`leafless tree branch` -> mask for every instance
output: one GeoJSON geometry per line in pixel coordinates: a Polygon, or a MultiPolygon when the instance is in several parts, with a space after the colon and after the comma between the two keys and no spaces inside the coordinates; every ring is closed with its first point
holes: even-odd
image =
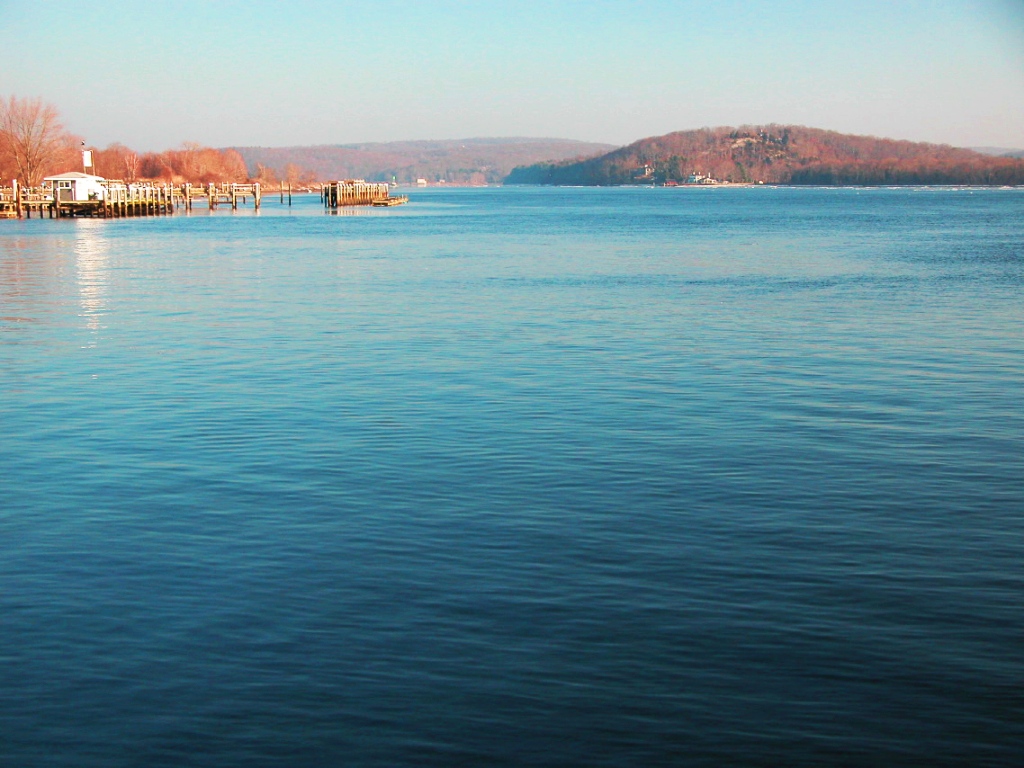
{"type": "Polygon", "coordinates": [[[20,99],[12,95],[6,99],[0,98],[0,152],[7,155],[20,179],[28,186],[39,186],[46,172],[53,164],[63,159],[68,151],[71,138],[60,122],[57,110],[39,99],[20,99]]]}

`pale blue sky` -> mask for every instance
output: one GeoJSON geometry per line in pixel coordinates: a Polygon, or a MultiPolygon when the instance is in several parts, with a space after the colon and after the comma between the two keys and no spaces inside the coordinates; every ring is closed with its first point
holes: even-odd
{"type": "Polygon", "coordinates": [[[118,140],[142,150],[164,149],[188,140],[216,146],[257,144],[267,146],[483,136],[563,137],[616,143],[701,126],[767,122],[794,123],[855,133],[974,146],[1024,147],[1024,0],[745,2],[662,0],[563,2],[447,1],[277,2],[244,1],[141,3],[0,2],[0,95],[39,96],[59,107],[67,127],[97,146],[118,140]]]}

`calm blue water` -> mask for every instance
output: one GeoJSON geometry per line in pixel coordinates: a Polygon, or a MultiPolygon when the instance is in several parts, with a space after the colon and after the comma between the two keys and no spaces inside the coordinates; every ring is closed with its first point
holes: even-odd
{"type": "Polygon", "coordinates": [[[415,190],[408,207],[326,216],[315,198],[248,211],[130,220],[0,222],[0,761],[10,766],[901,765],[1019,765],[1024,726],[1024,189],[510,189],[415,190]]]}

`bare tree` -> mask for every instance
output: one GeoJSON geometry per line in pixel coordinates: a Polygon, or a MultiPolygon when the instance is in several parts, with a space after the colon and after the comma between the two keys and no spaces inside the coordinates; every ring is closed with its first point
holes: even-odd
{"type": "Polygon", "coordinates": [[[290,162],[285,165],[283,175],[283,180],[287,181],[290,184],[294,184],[298,182],[302,173],[302,169],[296,164],[290,162]]]}
{"type": "Polygon", "coordinates": [[[201,154],[203,149],[202,145],[196,142],[187,141],[182,144],[182,148],[179,155],[180,159],[180,174],[189,180],[199,180],[206,170],[202,161],[201,154]]]}
{"type": "Polygon", "coordinates": [[[125,145],[115,142],[100,150],[95,150],[93,155],[95,172],[101,175],[122,180],[128,183],[133,183],[138,179],[140,162],[139,155],[125,145]]]}
{"type": "Polygon", "coordinates": [[[266,166],[261,163],[257,163],[257,174],[256,179],[262,183],[267,184],[277,183],[278,179],[277,175],[273,168],[266,166]]]}
{"type": "Polygon", "coordinates": [[[249,177],[248,170],[243,157],[237,150],[227,149],[229,150],[221,150],[222,166],[225,177],[235,182],[245,182],[249,177]]]}
{"type": "Polygon", "coordinates": [[[133,183],[138,179],[140,162],[139,155],[133,151],[128,151],[122,156],[123,176],[124,180],[128,183],[133,183]]]}
{"type": "Polygon", "coordinates": [[[56,108],[37,99],[19,99],[13,95],[6,99],[0,98],[0,150],[9,156],[20,179],[29,187],[39,186],[45,173],[53,164],[66,158],[70,143],[73,139],[60,122],[56,108]]]}

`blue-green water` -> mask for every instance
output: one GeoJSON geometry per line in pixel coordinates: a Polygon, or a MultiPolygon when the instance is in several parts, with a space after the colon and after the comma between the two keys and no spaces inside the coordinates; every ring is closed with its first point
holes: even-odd
{"type": "Polygon", "coordinates": [[[414,191],[408,207],[327,216],[314,196],[287,207],[150,219],[0,222],[0,764],[13,766],[782,765],[1009,765],[1020,759],[1024,728],[1024,189],[465,189],[414,191]]]}

